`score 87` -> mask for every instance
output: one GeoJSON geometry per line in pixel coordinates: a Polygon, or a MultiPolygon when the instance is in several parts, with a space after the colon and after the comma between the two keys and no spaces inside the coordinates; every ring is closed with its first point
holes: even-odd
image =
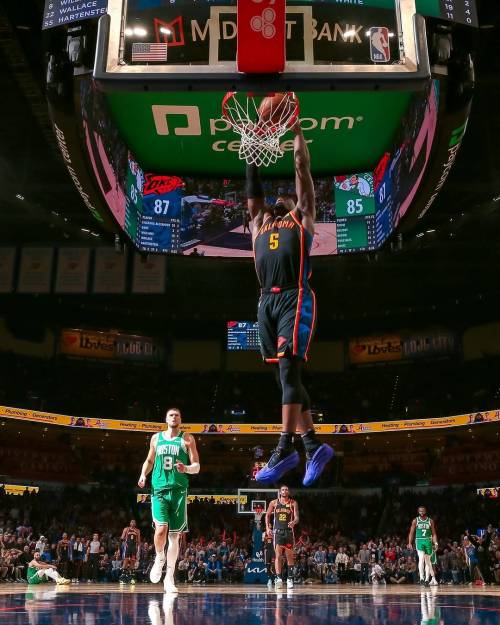
{"type": "Polygon", "coordinates": [[[156,215],[167,215],[170,201],[166,200],[156,199],[153,206],[153,210],[156,215]]]}

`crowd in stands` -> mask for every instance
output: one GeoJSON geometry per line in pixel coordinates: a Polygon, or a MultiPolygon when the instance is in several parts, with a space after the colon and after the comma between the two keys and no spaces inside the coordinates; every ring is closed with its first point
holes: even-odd
{"type": "MultiPolygon", "coordinates": [[[[44,360],[0,352],[0,404],[66,414],[75,414],[95,417],[161,421],[166,405],[179,405],[186,420],[200,422],[271,422],[280,419],[280,396],[271,371],[260,374],[216,371],[208,372],[174,373],[165,366],[139,366],[68,360],[62,357],[44,360]]],[[[483,359],[467,363],[450,360],[363,369],[347,370],[341,373],[312,373],[305,369],[304,381],[313,402],[313,408],[319,420],[341,422],[448,416],[497,408],[500,395],[497,372],[500,363],[498,359],[483,359]]]]}
{"type": "MultiPolygon", "coordinates": [[[[123,489],[110,487],[86,491],[78,489],[13,497],[0,493],[0,582],[22,582],[34,550],[39,549],[45,562],[55,563],[62,575],[76,582],[97,581],[117,582],[124,579],[124,565],[122,532],[133,514],[143,535],[131,573],[135,581],[146,581],[155,554],[151,538],[149,505],[136,505],[123,489]]],[[[295,583],[384,583],[401,584],[417,582],[416,553],[407,546],[408,527],[415,514],[415,493],[387,493],[383,496],[335,495],[336,507],[328,506],[332,495],[320,494],[299,497],[300,519],[295,548],[297,563],[295,574],[295,583]]],[[[497,502],[478,499],[470,489],[450,490],[422,495],[435,522],[439,539],[437,577],[441,584],[500,583],[500,541],[497,502]]],[[[190,531],[183,545],[177,571],[178,581],[195,584],[212,582],[237,583],[242,581],[245,566],[252,554],[252,527],[248,517],[236,516],[234,506],[196,501],[189,506],[190,531]]]]}

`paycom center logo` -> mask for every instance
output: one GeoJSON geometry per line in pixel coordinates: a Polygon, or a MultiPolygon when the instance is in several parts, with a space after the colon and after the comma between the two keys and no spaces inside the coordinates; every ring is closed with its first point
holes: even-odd
{"type": "MultiPolygon", "coordinates": [[[[194,137],[208,134],[213,137],[221,133],[232,132],[229,122],[223,117],[203,119],[198,106],[192,105],[180,105],[160,104],[150,106],[157,136],[179,136],[183,137],[190,136],[194,137]]],[[[311,131],[329,132],[334,131],[351,131],[365,120],[363,116],[323,116],[321,117],[300,117],[300,123],[302,130],[306,132],[311,131]]],[[[212,150],[218,152],[227,150],[237,152],[239,148],[239,140],[232,140],[218,139],[212,143],[212,150]]],[[[282,149],[293,151],[293,140],[283,142],[282,149]]]]}

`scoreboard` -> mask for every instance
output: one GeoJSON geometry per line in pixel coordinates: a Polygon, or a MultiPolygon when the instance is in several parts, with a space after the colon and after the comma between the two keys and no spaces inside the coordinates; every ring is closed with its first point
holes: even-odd
{"type": "Polygon", "coordinates": [[[180,240],[183,180],[175,176],[160,176],[144,173],[138,164],[129,152],[126,185],[125,231],[142,251],[162,253],[168,252],[177,253],[180,247],[180,240]]]}
{"type": "Polygon", "coordinates": [[[227,321],[227,351],[258,351],[260,347],[257,322],[241,321],[227,321]]]}
{"type": "Polygon", "coordinates": [[[336,176],[334,180],[334,188],[337,241],[338,254],[376,250],[387,238],[392,230],[392,213],[390,201],[390,197],[385,195],[386,186],[381,187],[382,193],[379,188],[374,193],[374,177],[371,171],[343,176],[336,176]],[[379,201],[382,195],[384,201],[379,201]]]}
{"type": "Polygon", "coordinates": [[[470,26],[478,27],[478,22],[476,0],[417,0],[416,5],[417,11],[425,15],[437,18],[470,26]]]}

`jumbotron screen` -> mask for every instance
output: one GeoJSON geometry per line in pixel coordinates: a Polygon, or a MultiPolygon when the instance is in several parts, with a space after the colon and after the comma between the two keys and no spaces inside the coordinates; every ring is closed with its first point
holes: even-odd
{"type": "MultiPolygon", "coordinates": [[[[95,176],[111,212],[118,224],[140,251],[205,256],[252,257],[252,244],[249,219],[246,207],[245,179],[193,178],[183,175],[145,171],[121,138],[107,107],[107,101],[91,80],[82,80],[80,92],[84,139],[95,176]]],[[[348,171],[314,178],[316,214],[315,234],[311,254],[324,256],[376,250],[388,239],[410,206],[428,162],[436,130],[439,92],[436,82],[432,82],[426,91],[414,95],[406,116],[394,138],[392,151],[374,156],[372,170],[358,172],[348,171]],[[419,149],[419,159],[413,158],[419,149]]],[[[272,205],[280,194],[295,194],[294,179],[266,179],[264,170],[263,177],[266,203],[272,205]]]]}

